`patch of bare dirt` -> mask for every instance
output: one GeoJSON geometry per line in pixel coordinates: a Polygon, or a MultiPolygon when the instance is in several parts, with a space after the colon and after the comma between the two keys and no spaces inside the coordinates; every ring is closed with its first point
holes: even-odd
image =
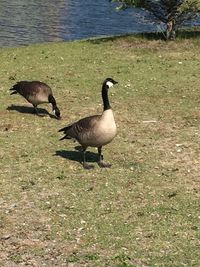
{"type": "Polygon", "coordinates": [[[12,129],[13,125],[12,127],[12,124],[0,124],[0,131],[10,131],[8,130],[12,129]]]}

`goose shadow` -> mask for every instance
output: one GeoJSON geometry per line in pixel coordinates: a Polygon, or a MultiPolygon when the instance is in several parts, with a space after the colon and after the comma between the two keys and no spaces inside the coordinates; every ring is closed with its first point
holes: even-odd
{"type": "MultiPolygon", "coordinates": [[[[81,149],[80,151],[80,147],[75,147],[76,150],[57,150],[54,155],[57,156],[59,156],[66,159],[73,161],[79,162],[81,165],[83,161],[83,154],[81,149]]],[[[99,158],[97,153],[92,152],[88,151],[86,151],[86,160],[87,162],[91,162],[93,163],[97,162],[99,158]]]]}
{"type": "Polygon", "coordinates": [[[49,113],[46,109],[42,108],[37,108],[38,114],[37,114],[34,112],[34,108],[30,106],[21,106],[15,105],[11,105],[7,107],[7,110],[10,111],[16,111],[20,113],[26,114],[38,115],[39,117],[43,117],[47,115],[51,117],[52,118],[56,118],[55,116],[49,113]]]}

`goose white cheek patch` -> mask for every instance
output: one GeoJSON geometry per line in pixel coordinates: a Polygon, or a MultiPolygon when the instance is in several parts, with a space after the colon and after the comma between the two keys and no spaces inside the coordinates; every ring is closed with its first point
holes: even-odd
{"type": "Polygon", "coordinates": [[[113,86],[113,83],[109,81],[107,81],[106,84],[109,88],[113,86]]]}

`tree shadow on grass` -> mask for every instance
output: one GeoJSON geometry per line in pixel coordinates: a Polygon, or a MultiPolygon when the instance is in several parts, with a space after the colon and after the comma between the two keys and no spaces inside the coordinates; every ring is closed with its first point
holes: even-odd
{"type": "Polygon", "coordinates": [[[31,107],[27,106],[24,106],[12,105],[7,107],[7,110],[12,111],[16,111],[20,113],[26,114],[38,115],[39,117],[43,117],[47,115],[51,117],[51,118],[55,118],[57,117],[49,113],[46,109],[42,108],[37,108],[38,114],[37,114],[34,112],[34,108],[30,106],[31,107]]]}
{"type": "MultiPolygon", "coordinates": [[[[66,150],[57,150],[54,155],[57,156],[59,156],[66,159],[73,161],[79,162],[81,165],[83,161],[83,155],[82,150],[78,149],[81,147],[75,147],[76,150],[78,150],[79,151],[66,150]]],[[[97,162],[99,158],[97,153],[92,152],[88,151],[86,153],[86,161],[89,162],[93,162],[91,163],[97,162]]]]}
{"type": "Polygon", "coordinates": [[[200,38],[200,30],[184,29],[186,30],[178,30],[177,33],[177,39],[196,39],[200,38]]]}
{"type": "Polygon", "coordinates": [[[141,33],[125,34],[112,36],[100,37],[92,38],[87,40],[87,42],[94,44],[98,44],[105,43],[110,41],[114,41],[130,37],[135,37],[137,40],[137,38],[141,39],[141,38],[149,40],[155,40],[162,39],[164,40],[165,38],[163,34],[164,33],[156,32],[154,33],[141,33]]]}
{"type": "MultiPolygon", "coordinates": [[[[100,37],[92,38],[87,40],[87,42],[94,44],[99,44],[111,41],[114,41],[130,37],[134,37],[139,39],[154,40],[166,40],[165,32],[159,31],[157,32],[153,32],[125,34],[112,36],[100,37]]],[[[188,27],[181,29],[177,30],[177,38],[175,38],[179,40],[190,39],[196,39],[200,38],[200,30],[198,27],[190,28],[186,28],[188,27]]]]}

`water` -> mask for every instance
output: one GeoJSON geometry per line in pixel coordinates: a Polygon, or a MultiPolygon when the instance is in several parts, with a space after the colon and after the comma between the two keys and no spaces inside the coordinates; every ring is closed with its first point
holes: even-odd
{"type": "Polygon", "coordinates": [[[115,11],[115,5],[107,0],[42,0],[44,1],[38,0],[0,0],[0,47],[10,47],[37,43],[57,41],[81,39],[85,38],[108,35],[114,35],[127,33],[146,32],[155,30],[155,26],[140,22],[133,9],[120,12],[115,11]]]}

